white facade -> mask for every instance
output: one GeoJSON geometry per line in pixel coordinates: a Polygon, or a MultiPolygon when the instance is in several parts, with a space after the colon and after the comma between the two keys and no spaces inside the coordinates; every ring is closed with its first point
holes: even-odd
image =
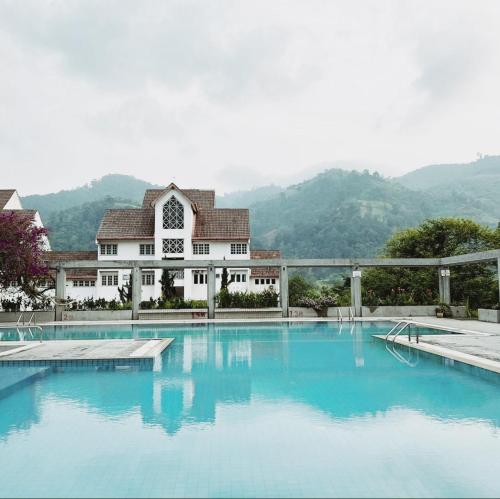
{"type": "MultiPolygon", "coordinates": [[[[250,239],[229,238],[222,240],[193,238],[197,212],[191,199],[172,184],[160,194],[153,203],[154,215],[154,232],[151,239],[98,239],[98,259],[103,261],[110,260],[160,260],[164,258],[171,260],[179,260],[180,276],[175,280],[174,284],[179,294],[186,299],[207,300],[207,283],[206,268],[182,270],[182,261],[211,260],[237,260],[250,258],[250,239]],[[146,255],[144,248],[154,244],[154,254],[148,249],[146,255]],[[164,223],[164,211],[170,214],[168,222],[164,223]]],[[[131,269],[124,270],[99,270],[95,288],[95,296],[109,300],[119,298],[118,289],[130,280],[131,269]]],[[[256,285],[249,268],[229,269],[229,277],[235,276],[234,281],[229,286],[229,291],[262,291],[270,287],[278,289],[277,283],[265,285],[256,285]]],[[[160,279],[163,271],[143,269],[143,274],[149,274],[143,279],[141,300],[155,299],[161,296],[160,279]]],[[[222,269],[216,269],[216,290],[220,291],[222,269]]]]}

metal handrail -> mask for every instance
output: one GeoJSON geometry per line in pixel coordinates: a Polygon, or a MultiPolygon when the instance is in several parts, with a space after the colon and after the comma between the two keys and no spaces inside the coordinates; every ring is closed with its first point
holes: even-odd
{"type": "Polygon", "coordinates": [[[395,339],[396,339],[398,335],[406,329],[406,327],[409,327],[411,323],[407,322],[406,322],[404,326],[395,333],[391,339],[393,344],[395,343],[395,339]]]}
{"type": "Polygon", "coordinates": [[[23,320],[23,326],[24,324],[24,310],[20,315],[16,323],[16,325],[20,325],[20,322],[22,318],[23,320]]]}
{"type": "Polygon", "coordinates": [[[343,317],[340,307],[337,307],[337,319],[341,322],[343,321],[343,317]]]}
{"type": "Polygon", "coordinates": [[[348,308],[349,316],[349,320],[355,321],[354,320],[354,313],[352,307],[350,307],[348,308]]]}
{"type": "Polygon", "coordinates": [[[386,334],[385,339],[387,341],[389,337],[401,324],[405,323],[405,321],[400,321],[386,334]]]}

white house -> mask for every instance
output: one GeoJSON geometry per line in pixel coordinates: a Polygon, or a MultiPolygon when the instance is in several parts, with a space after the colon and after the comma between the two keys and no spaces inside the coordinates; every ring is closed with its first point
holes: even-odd
{"type": "MultiPolygon", "coordinates": [[[[102,220],[96,236],[97,251],[51,251],[47,240],[46,261],[95,260],[154,260],[167,259],[180,261],[174,283],[177,296],[189,299],[205,300],[207,296],[207,274],[204,268],[184,270],[182,262],[188,260],[227,260],[279,258],[281,252],[274,250],[250,250],[250,236],[249,213],[247,209],[215,208],[215,194],[214,190],[180,189],[173,183],[164,189],[146,190],[141,208],[107,210],[102,220]]],[[[66,271],[66,296],[74,301],[89,298],[120,299],[118,288],[129,283],[131,270],[108,270],[77,269],[66,271]]],[[[272,287],[279,293],[279,269],[264,267],[252,268],[234,268],[229,270],[229,291],[260,291],[272,287]]],[[[0,190],[0,206],[6,210],[13,210],[29,215],[37,226],[43,226],[39,214],[34,210],[24,210],[16,190],[0,190]]],[[[142,270],[142,300],[161,297],[161,270],[142,270]]],[[[220,290],[222,269],[216,269],[216,289],[220,290]]],[[[45,286],[54,286],[49,278],[45,286]]]]}
{"type": "MultiPolygon", "coordinates": [[[[180,260],[174,283],[177,295],[189,299],[207,299],[207,275],[205,269],[183,269],[182,262],[188,260],[235,260],[253,258],[280,258],[280,252],[250,251],[250,236],[249,213],[247,209],[215,208],[215,190],[180,189],[174,183],[162,190],[146,190],[141,208],[131,209],[111,209],[106,212],[97,233],[98,260],[180,260]]],[[[90,296],[108,299],[119,298],[118,288],[129,283],[131,270],[118,270],[108,269],[93,273],[93,280],[87,270],[82,278],[75,279],[68,277],[69,282],[68,296],[75,298],[90,296]]],[[[278,292],[278,269],[260,268],[237,268],[229,269],[230,291],[261,291],[272,286],[278,292]]],[[[161,297],[161,270],[142,270],[142,300],[161,297]]],[[[216,269],[216,287],[220,289],[222,269],[216,269]]]]}

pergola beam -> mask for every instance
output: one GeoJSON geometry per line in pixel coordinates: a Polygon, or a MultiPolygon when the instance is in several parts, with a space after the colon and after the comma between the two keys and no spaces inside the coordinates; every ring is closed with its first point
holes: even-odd
{"type": "Polygon", "coordinates": [[[500,250],[491,250],[489,251],[479,252],[460,255],[448,257],[441,258],[441,264],[444,266],[460,265],[469,264],[491,262],[497,261],[500,257],[500,250]]]}
{"type": "MultiPolygon", "coordinates": [[[[362,307],[361,298],[361,268],[389,268],[393,267],[410,268],[437,268],[439,273],[440,300],[445,303],[450,303],[450,275],[448,267],[453,266],[489,262],[496,263],[499,269],[499,299],[500,297],[500,249],[442,258],[344,258],[322,259],[262,259],[216,260],[94,260],[56,261],[47,262],[50,269],[57,269],[56,297],[60,299],[65,297],[66,269],[132,269],[133,293],[133,319],[138,318],[141,295],[141,269],[208,269],[207,290],[208,314],[210,318],[215,317],[215,302],[216,282],[215,269],[220,268],[239,268],[272,267],[280,269],[280,301],[284,318],[288,316],[288,269],[293,268],[347,268],[351,270],[351,282],[352,304],[356,316],[360,316],[362,307]]],[[[62,306],[56,311],[56,320],[62,320],[62,306]]]]}
{"type": "Polygon", "coordinates": [[[242,268],[265,267],[278,267],[285,266],[289,268],[340,268],[383,267],[437,267],[441,265],[441,260],[434,258],[411,258],[407,259],[399,258],[362,258],[358,259],[260,259],[238,260],[112,260],[88,260],[49,262],[49,268],[82,269],[128,269],[136,267],[147,269],[200,269],[212,266],[216,268],[242,268]]]}

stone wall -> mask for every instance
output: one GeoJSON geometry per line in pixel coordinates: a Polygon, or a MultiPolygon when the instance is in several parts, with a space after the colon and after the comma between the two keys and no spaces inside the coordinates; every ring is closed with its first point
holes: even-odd
{"type": "Polygon", "coordinates": [[[495,323],[500,323],[500,310],[484,309],[479,309],[478,312],[478,317],[480,321],[490,322],[495,323]]]}
{"type": "MultiPolygon", "coordinates": [[[[300,318],[311,318],[318,317],[317,313],[314,309],[305,307],[289,307],[289,317],[300,318]]],[[[343,318],[345,319],[349,318],[349,307],[328,307],[327,317],[333,318],[337,318],[339,316],[338,312],[339,308],[343,318]]]]}
{"type": "Polygon", "coordinates": [[[62,316],[62,321],[104,321],[127,320],[132,320],[132,310],[99,310],[77,311],[70,311],[63,311],[62,316]]]}
{"type": "MultiPolygon", "coordinates": [[[[34,319],[35,323],[41,323],[54,321],[55,317],[55,311],[36,311],[34,319]]],[[[0,312],[0,322],[9,322],[16,323],[18,320],[21,312],[0,312]]],[[[31,316],[32,312],[29,311],[24,313],[25,323],[27,323],[31,316]]]]}

